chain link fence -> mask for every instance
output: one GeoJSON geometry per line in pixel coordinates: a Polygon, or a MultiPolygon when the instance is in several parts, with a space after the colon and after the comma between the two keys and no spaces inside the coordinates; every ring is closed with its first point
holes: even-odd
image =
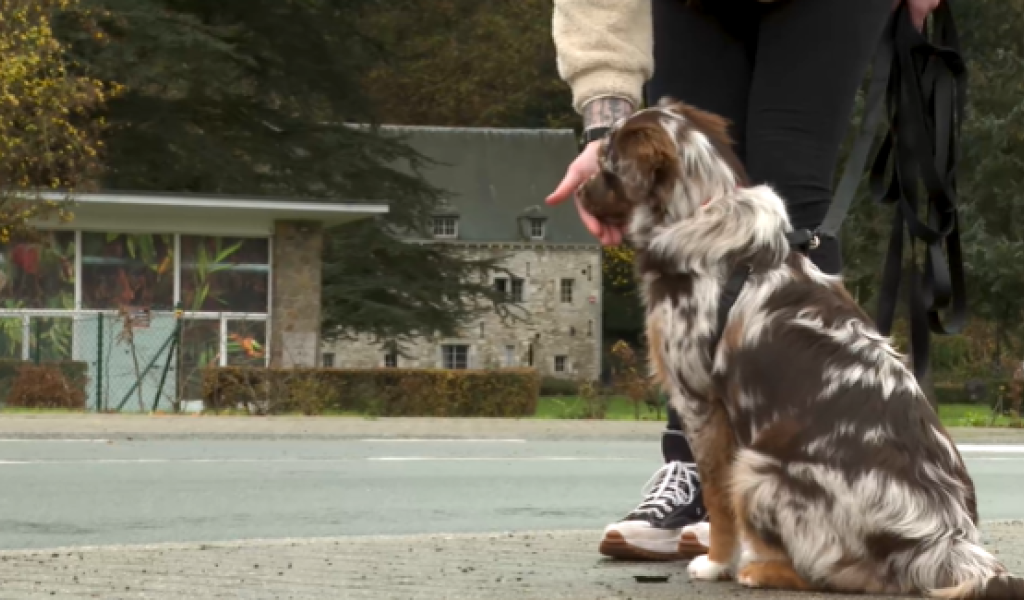
{"type": "Polygon", "coordinates": [[[266,360],[266,316],[228,313],[189,313],[125,308],[119,311],[0,311],[0,406],[29,408],[72,407],[102,412],[190,411],[202,406],[202,369],[218,366],[263,366],[266,360]],[[67,393],[74,401],[60,402],[51,397],[67,393]]]}

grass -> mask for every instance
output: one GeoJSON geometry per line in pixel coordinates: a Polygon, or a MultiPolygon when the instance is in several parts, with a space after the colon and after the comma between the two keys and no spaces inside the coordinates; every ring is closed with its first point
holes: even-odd
{"type": "MultiPolygon", "coordinates": [[[[994,423],[990,423],[992,412],[987,406],[972,404],[940,404],[939,409],[940,420],[947,427],[1024,427],[1021,420],[1003,415],[997,417],[994,423]]],[[[532,419],[555,419],[580,418],[586,405],[584,400],[574,397],[544,397],[539,400],[537,410],[532,419]]],[[[636,420],[634,405],[627,397],[613,396],[603,399],[607,404],[604,420],[636,420]]],[[[643,404],[640,408],[640,421],[660,421],[665,419],[664,410],[660,417],[643,404]]]]}
{"type": "MultiPolygon", "coordinates": [[[[632,401],[623,396],[610,396],[593,401],[589,406],[586,400],[570,396],[540,397],[535,414],[527,418],[542,420],[592,418],[603,410],[603,420],[620,421],[636,421],[636,411],[632,401]]],[[[1024,428],[1022,420],[1003,415],[997,417],[994,423],[991,422],[992,412],[987,406],[971,404],[943,404],[939,406],[939,418],[946,427],[1007,427],[1024,428]]],[[[60,409],[0,408],[0,414],[22,415],[67,414],[81,414],[81,412],[60,409]]],[[[662,422],[666,418],[663,410],[660,415],[645,405],[641,405],[639,411],[640,421],[651,421],[662,422]]],[[[367,417],[364,415],[350,412],[328,411],[319,416],[328,417],[367,417]]],[[[220,416],[242,416],[248,414],[243,411],[224,411],[220,416]]],[[[140,414],[127,412],[126,414],[140,414]]]]}
{"type": "Polygon", "coordinates": [[[1004,415],[999,416],[992,423],[992,412],[987,406],[970,404],[941,404],[939,408],[940,419],[946,427],[1010,427],[1023,428],[1024,424],[1020,418],[1015,418],[1004,415]]]}
{"type": "MultiPolygon", "coordinates": [[[[585,418],[587,403],[585,399],[569,396],[553,396],[551,397],[541,397],[538,401],[537,409],[532,418],[537,419],[560,419],[585,418]]],[[[636,409],[633,402],[626,397],[618,396],[610,396],[593,401],[604,405],[604,420],[636,420],[636,409]]],[[[640,405],[639,412],[641,421],[661,421],[665,419],[665,414],[663,409],[660,416],[645,405],[640,405]]]]}
{"type": "Polygon", "coordinates": [[[62,415],[79,414],[84,413],[81,411],[66,409],[27,408],[17,407],[4,407],[0,409],[0,414],[23,415],[33,415],[56,414],[62,415]]]}

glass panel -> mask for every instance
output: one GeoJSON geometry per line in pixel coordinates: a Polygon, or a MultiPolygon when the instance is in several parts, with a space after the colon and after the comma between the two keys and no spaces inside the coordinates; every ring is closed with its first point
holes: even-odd
{"type": "Polygon", "coordinates": [[[38,360],[42,362],[51,362],[71,360],[72,356],[73,334],[73,318],[43,317],[33,317],[30,322],[30,360],[38,360]]]}
{"type": "Polygon", "coordinates": [[[17,239],[0,246],[0,308],[23,308],[74,309],[74,286],[75,241],[73,232],[38,232],[30,238],[17,239]]]}
{"type": "Polygon", "coordinates": [[[186,310],[197,311],[265,313],[268,309],[269,269],[269,240],[265,238],[247,238],[192,236],[181,236],[182,254],[181,283],[182,303],[186,310]]]}
{"type": "Polygon", "coordinates": [[[181,367],[179,388],[182,392],[182,400],[202,400],[202,369],[219,366],[219,342],[220,324],[218,320],[198,320],[184,319],[182,325],[182,330],[180,363],[181,367]]]}
{"type": "Polygon", "coordinates": [[[19,317],[6,317],[0,319],[0,358],[22,360],[23,320],[19,317]]]}
{"type": "Polygon", "coordinates": [[[82,232],[82,293],[83,309],[118,309],[123,306],[144,307],[167,310],[173,309],[174,268],[173,234],[126,234],[82,232]]]}
{"type": "Polygon", "coordinates": [[[266,328],[266,321],[252,321],[230,320],[228,324],[228,338],[227,343],[228,365],[235,366],[256,366],[261,367],[265,366],[266,328]]]}

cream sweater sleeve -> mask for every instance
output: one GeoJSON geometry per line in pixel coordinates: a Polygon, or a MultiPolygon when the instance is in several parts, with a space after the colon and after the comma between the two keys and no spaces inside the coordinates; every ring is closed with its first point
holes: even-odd
{"type": "Polygon", "coordinates": [[[628,99],[637,109],[641,103],[643,83],[653,74],[653,41],[651,7],[651,0],[554,0],[552,29],[559,75],[572,89],[574,109],[579,113],[588,101],[603,96],[614,96],[628,99]]]}

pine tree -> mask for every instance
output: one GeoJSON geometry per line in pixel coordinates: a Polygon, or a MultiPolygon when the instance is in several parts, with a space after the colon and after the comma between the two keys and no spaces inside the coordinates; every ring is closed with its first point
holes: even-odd
{"type": "Polygon", "coordinates": [[[384,47],[365,26],[365,10],[378,4],[372,0],[219,0],[83,0],[108,15],[100,24],[114,43],[101,47],[84,31],[70,25],[61,30],[89,75],[126,84],[126,93],[108,106],[108,171],[104,185],[113,189],[230,194],[253,194],[301,199],[314,198],[348,202],[385,201],[391,206],[388,216],[343,227],[329,233],[325,254],[324,319],[326,336],[368,333],[391,339],[409,335],[414,327],[449,333],[478,310],[500,308],[505,300],[489,287],[465,280],[466,273],[493,268],[490,263],[466,261],[452,249],[399,242],[399,236],[422,231],[441,191],[428,186],[418,173],[429,161],[398,140],[379,135],[371,105],[359,85],[366,69],[384,56],[384,47]]]}

